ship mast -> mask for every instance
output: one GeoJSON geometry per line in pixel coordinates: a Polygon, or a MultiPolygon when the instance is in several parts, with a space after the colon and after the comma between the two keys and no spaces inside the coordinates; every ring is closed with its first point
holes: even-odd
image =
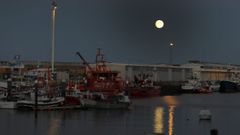
{"type": "Polygon", "coordinates": [[[107,69],[106,62],[104,59],[104,52],[103,54],[100,48],[97,49],[96,58],[96,69],[94,70],[99,71],[101,71],[106,72],[111,70],[108,68],[107,69]]]}
{"type": "Polygon", "coordinates": [[[57,4],[55,0],[54,0],[51,5],[51,12],[52,26],[52,32],[51,30],[52,34],[52,40],[51,42],[52,46],[51,50],[52,48],[51,61],[51,70],[53,74],[54,72],[54,68],[55,54],[55,26],[56,14],[57,4]]]}

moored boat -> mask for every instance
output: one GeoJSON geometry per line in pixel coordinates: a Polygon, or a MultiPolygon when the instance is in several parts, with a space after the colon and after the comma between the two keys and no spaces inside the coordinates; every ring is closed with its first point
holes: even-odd
{"type": "Polygon", "coordinates": [[[1,100],[0,103],[0,109],[16,109],[16,101],[11,101],[1,100]]]}
{"type": "Polygon", "coordinates": [[[4,92],[0,94],[0,109],[15,109],[17,108],[16,105],[17,100],[24,99],[19,95],[14,95],[8,96],[8,93],[6,92],[4,92]]]}
{"type": "Polygon", "coordinates": [[[189,80],[181,86],[181,89],[182,93],[194,93],[196,89],[200,89],[201,87],[201,85],[199,81],[195,79],[191,79],[189,80]]]}
{"type": "Polygon", "coordinates": [[[149,97],[153,97],[160,96],[160,88],[150,87],[128,87],[127,89],[131,98],[140,98],[149,97]]]}
{"type": "Polygon", "coordinates": [[[239,92],[240,92],[240,87],[237,83],[230,81],[221,81],[220,84],[219,92],[224,93],[239,92]]]}
{"type": "Polygon", "coordinates": [[[182,93],[211,93],[213,92],[211,88],[210,87],[210,86],[207,81],[201,81],[194,79],[190,80],[188,80],[188,82],[182,85],[181,88],[182,93]]]}
{"type": "MultiPolygon", "coordinates": [[[[64,98],[62,97],[55,97],[57,98],[52,98],[48,100],[44,101],[38,101],[37,104],[37,109],[47,109],[47,108],[51,109],[51,107],[53,107],[62,106],[64,101],[64,98]]],[[[17,108],[18,109],[25,109],[34,110],[36,108],[36,104],[35,100],[20,100],[19,102],[18,100],[16,104],[17,108]]]]}
{"type": "Polygon", "coordinates": [[[119,75],[119,71],[113,71],[109,68],[106,66],[106,62],[104,59],[104,55],[101,51],[100,49],[97,50],[96,59],[96,63],[95,68],[91,67],[81,55],[78,51],[77,54],[80,57],[87,68],[86,77],[82,78],[84,83],[81,92],[82,95],[81,100],[82,100],[84,105],[88,108],[103,109],[117,109],[128,108],[130,104],[130,101],[127,94],[121,94],[124,93],[124,83],[122,79],[119,75]]]}
{"type": "Polygon", "coordinates": [[[102,93],[98,93],[98,92],[96,93],[89,93],[89,95],[87,96],[83,96],[82,100],[84,105],[86,108],[99,109],[128,109],[130,107],[131,103],[131,102],[128,96],[123,94],[123,93],[113,96],[109,97],[105,97],[102,93]]]}

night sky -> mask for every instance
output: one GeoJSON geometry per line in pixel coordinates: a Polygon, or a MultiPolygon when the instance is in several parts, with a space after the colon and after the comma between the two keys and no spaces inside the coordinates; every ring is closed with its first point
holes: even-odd
{"type": "MultiPolygon", "coordinates": [[[[240,1],[238,0],[59,0],[56,19],[56,61],[79,61],[79,58],[74,53],[79,50],[88,61],[93,62],[95,57],[96,48],[102,48],[105,53],[108,60],[112,62],[127,63],[155,64],[156,63],[168,63],[169,59],[169,43],[172,42],[176,45],[173,49],[173,63],[185,63],[189,60],[199,60],[211,62],[229,63],[240,64],[239,55],[240,57],[240,1]],[[164,29],[156,29],[154,25],[156,19],[162,19],[165,23],[164,29]]],[[[11,60],[16,54],[20,54],[23,60],[51,60],[51,20],[50,13],[52,0],[0,0],[0,60],[11,60]]]]}

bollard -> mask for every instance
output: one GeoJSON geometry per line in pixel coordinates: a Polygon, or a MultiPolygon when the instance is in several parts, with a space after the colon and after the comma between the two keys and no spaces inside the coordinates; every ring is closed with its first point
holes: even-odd
{"type": "Polygon", "coordinates": [[[218,130],[216,129],[211,129],[210,133],[212,134],[210,135],[218,135],[218,130]]]}

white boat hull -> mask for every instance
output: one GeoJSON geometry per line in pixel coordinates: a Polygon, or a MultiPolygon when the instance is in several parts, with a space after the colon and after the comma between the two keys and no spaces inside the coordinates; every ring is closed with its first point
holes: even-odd
{"type": "MultiPolygon", "coordinates": [[[[45,108],[43,109],[48,108],[51,109],[49,108],[54,107],[62,105],[64,101],[64,98],[63,97],[60,97],[53,99],[49,101],[38,101],[38,109],[45,108]]],[[[35,107],[35,101],[31,100],[23,100],[21,101],[17,101],[17,104],[16,105],[18,109],[34,109],[35,107]]]]}
{"type": "Polygon", "coordinates": [[[199,114],[199,119],[202,120],[211,120],[212,116],[211,112],[208,110],[201,110],[199,114]]]}
{"type": "Polygon", "coordinates": [[[88,101],[90,100],[86,101],[85,100],[84,105],[86,108],[101,109],[125,109],[129,108],[130,104],[131,103],[116,103],[105,101],[88,101]]]}
{"type": "Polygon", "coordinates": [[[16,109],[16,102],[12,101],[0,101],[0,109],[16,109]]]}

